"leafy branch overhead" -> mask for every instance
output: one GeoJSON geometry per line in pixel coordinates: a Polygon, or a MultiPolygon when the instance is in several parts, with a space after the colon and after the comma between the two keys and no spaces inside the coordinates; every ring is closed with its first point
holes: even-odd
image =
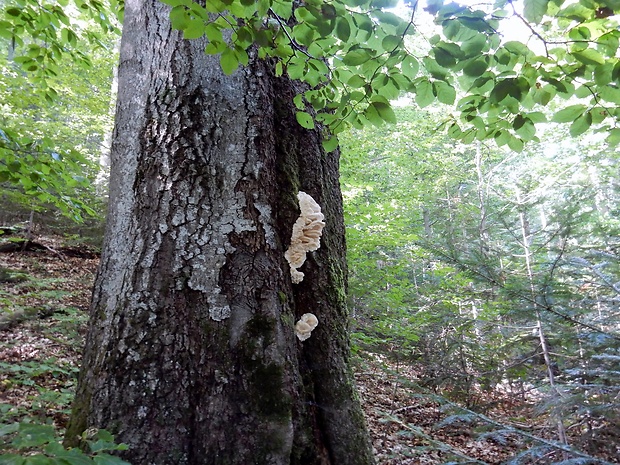
{"type": "Polygon", "coordinates": [[[103,41],[106,35],[119,32],[117,19],[122,17],[122,3],[115,0],[56,0],[46,3],[42,3],[25,0],[12,0],[3,10],[0,19],[0,37],[10,41],[10,59],[21,66],[22,70],[28,73],[29,81],[35,85],[35,89],[42,91],[44,98],[51,104],[58,95],[53,82],[63,71],[63,58],[69,56],[73,62],[87,67],[91,66],[90,55],[80,48],[80,44],[87,43],[94,47],[105,47],[103,41]],[[98,31],[86,26],[93,23],[99,27],[98,31]]]}
{"type": "Polygon", "coordinates": [[[11,0],[3,3],[0,13],[0,43],[8,53],[0,59],[0,99],[3,117],[0,121],[0,182],[3,194],[35,211],[53,205],[63,214],[78,222],[95,215],[95,211],[86,203],[97,166],[94,161],[102,151],[101,142],[110,122],[109,99],[104,93],[110,88],[114,61],[111,44],[120,32],[119,20],[122,15],[122,4],[114,0],[51,0],[43,3],[25,0],[11,0]]]}
{"type": "MultiPolygon", "coordinates": [[[[416,11],[417,3],[409,3],[407,14],[397,14],[390,10],[398,5],[398,0],[307,0],[302,3],[285,0],[212,0],[203,5],[190,0],[161,0],[172,7],[170,17],[174,28],[182,30],[186,39],[207,37],[206,53],[219,55],[223,71],[229,74],[248,62],[252,47],[256,44],[259,58],[277,58],[276,73],[305,82],[309,88],[295,98],[300,125],[310,129],[318,122],[335,135],[348,128],[396,121],[390,102],[405,93],[413,93],[418,106],[424,107],[436,101],[448,105],[455,105],[456,115],[449,116],[446,126],[450,135],[464,141],[494,139],[498,145],[521,151],[525,142],[537,140],[535,125],[548,120],[546,109],[558,97],[572,104],[556,112],[550,121],[570,124],[570,133],[575,137],[593,127],[607,134],[608,143],[619,144],[620,63],[617,54],[620,35],[616,13],[620,11],[620,0],[610,0],[569,2],[561,0],[526,0],[522,3],[500,0],[488,11],[439,0],[429,2],[425,8],[433,17],[439,33],[425,39],[428,51],[420,52],[413,47],[411,36],[420,35],[418,24],[426,20],[422,11],[416,11]],[[526,32],[518,41],[509,39],[503,31],[518,25],[526,32]]],[[[333,150],[338,143],[335,137],[327,136],[324,145],[327,150],[333,150]]]]}

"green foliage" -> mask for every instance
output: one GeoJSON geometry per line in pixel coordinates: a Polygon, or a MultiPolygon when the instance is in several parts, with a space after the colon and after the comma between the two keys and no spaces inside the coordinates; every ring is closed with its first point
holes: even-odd
{"type": "Polygon", "coordinates": [[[76,173],[83,173],[83,168],[89,162],[78,152],[69,148],[64,154],[57,152],[56,144],[48,138],[44,136],[37,140],[27,137],[21,136],[13,131],[0,129],[0,153],[3,157],[0,161],[0,183],[7,183],[17,184],[30,201],[35,200],[44,204],[54,204],[64,212],[77,220],[81,220],[84,213],[88,215],[95,215],[95,211],[82,199],[70,192],[77,192],[88,189],[87,179],[83,176],[76,173]]]}
{"type": "MultiPolygon", "coordinates": [[[[608,142],[613,145],[620,139],[617,123],[620,113],[620,63],[617,53],[620,34],[612,9],[587,0],[573,2],[538,0],[525,0],[523,14],[516,10],[513,3],[503,0],[486,10],[438,1],[427,7],[439,31],[429,39],[430,47],[422,54],[415,53],[412,42],[419,29],[418,23],[429,20],[413,8],[403,18],[390,10],[396,1],[357,0],[310,1],[298,6],[287,0],[248,2],[218,0],[203,6],[190,0],[163,0],[172,7],[170,17],[174,28],[182,30],[185,38],[207,37],[209,43],[205,52],[220,55],[223,72],[230,74],[247,61],[252,45],[258,44],[258,56],[277,58],[276,72],[307,83],[309,87],[296,102],[301,114],[297,119],[303,127],[312,128],[306,106],[316,112],[315,120],[337,134],[352,126],[356,128],[395,121],[390,101],[405,93],[414,93],[416,102],[421,108],[436,102],[456,106],[459,116],[450,116],[445,124],[450,135],[465,142],[490,139],[520,152],[526,142],[537,140],[535,125],[547,119],[539,110],[558,97],[582,99],[582,111],[576,114],[562,113],[554,118],[571,124],[571,135],[576,136],[594,127],[608,134],[608,142]],[[502,27],[521,27],[529,43],[502,39],[502,27]],[[231,39],[227,41],[225,31],[231,31],[231,39]]],[[[326,149],[333,149],[335,145],[326,134],[326,149]]]]}
{"type": "Polygon", "coordinates": [[[7,205],[26,204],[36,210],[53,206],[71,219],[80,222],[86,217],[96,216],[96,195],[91,186],[99,168],[98,159],[104,134],[110,130],[109,105],[114,54],[111,50],[111,35],[119,33],[112,5],[100,1],[71,3],[64,1],[41,4],[20,0],[14,0],[4,4],[0,14],[0,47],[8,52],[0,58],[2,74],[0,81],[0,97],[2,112],[0,119],[0,190],[7,205]]]}
{"type": "Polygon", "coordinates": [[[93,45],[100,45],[108,33],[119,33],[118,23],[114,17],[119,10],[119,3],[115,0],[110,2],[95,0],[89,2],[64,0],[53,1],[42,4],[25,0],[14,0],[5,3],[0,20],[0,36],[11,44],[9,53],[12,57],[12,61],[19,66],[29,77],[29,81],[35,85],[35,91],[40,92],[49,103],[53,103],[58,95],[54,82],[60,74],[68,56],[72,62],[87,66],[91,65],[90,56],[78,45],[86,41],[93,45]],[[91,21],[97,24],[101,30],[83,28],[84,21],[91,21]]]}
{"type": "Polygon", "coordinates": [[[125,461],[107,452],[128,450],[126,444],[115,444],[113,435],[105,430],[87,430],[83,435],[82,439],[85,445],[85,451],[78,449],[65,449],[61,443],[61,439],[56,436],[53,426],[49,425],[22,422],[0,425],[0,438],[5,441],[4,447],[12,452],[0,454],[0,464],[7,465],[80,465],[94,464],[99,465],[130,465],[125,461]]]}
{"type": "Polygon", "coordinates": [[[398,122],[392,133],[377,127],[342,135],[342,185],[346,211],[351,307],[355,314],[353,341],[359,353],[375,352],[411,365],[420,379],[420,385],[476,411],[485,411],[496,393],[528,399],[527,388],[538,395],[538,414],[550,419],[561,418],[572,434],[571,442],[586,450],[598,450],[613,454],[618,421],[615,409],[610,409],[620,385],[612,366],[620,352],[620,335],[614,330],[618,315],[616,284],[620,278],[617,208],[620,191],[615,180],[618,158],[597,141],[570,141],[568,131],[555,125],[543,126],[546,145],[531,145],[528,153],[506,155],[479,144],[475,149],[454,144],[432,130],[441,116],[397,108],[398,122]],[[552,354],[556,391],[550,387],[536,326],[539,314],[552,354]],[[525,262],[524,243],[528,244],[529,272],[525,262]]]}
{"type": "Polygon", "coordinates": [[[0,325],[11,320],[14,316],[22,314],[35,317],[41,313],[45,314],[45,308],[41,307],[33,307],[28,304],[34,299],[42,300],[52,309],[56,308],[75,316],[76,309],[66,305],[62,302],[73,295],[73,291],[66,289],[62,289],[63,278],[52,278],[32,280],[33,279],[19,280],[22,282],[17,282],[10,288],[0,290],[0,300],[3,304],[0,310],[0,325]]]}
{"type": "MultiPolygon", "coordinates": [[[[275,73],[306,82],[305,90],[295,99],[298,123],[306,129],[323,129],[325,150],[337,149],[337,135],[348,128],[396,122],[392,100],[410,93],[421,108],[437,102],[457,109],[456,114],[447,110],[443,126],[449,135],[466,143],[488,139],[519,152],[527,142],[538,140],[537,127],[548,119],[570,125],[570,136],[578,136],[592,129],[606,134],[609,145],[620,144],[620,130],[617,126],[620,66],[617,55],[620,34],[612,6],[601,6],[588,0],[575,3],[526,0],[522,14],[510,2],[500,1],[487,10],[436,1],[426,8],[436,26],[425,45],[420,46],[419,29],[430,20],[425,12],[410,10],[403,17],[390,9],[398,3],[390,0],[315,0],[296,6],[291,0],[213,1],[204,6],[191,0],[167,0],[173,27],[183,31],[185,39],[207,38],[206,53],[219,55],[222,68],[227,75],[247,64],[256,44],[259,57],[276,59],[275,73]],[[502,28],[522,27],[529,41],[502,40],[502,28]],[[571,99],[566,109],[557,106],[557,99],[571,99]]],[[[13,0],[5,4],[0,21],[1,36],[10,54],[3,74],[18,83],[5,86],[5,98],[14,114],[33,105],[40,111],[67,98],[61,83],[68,68],[90,69],[97,64],[95,50],[109,48],[108,35],[118,33],[117,17],[122,17],[122,4],[115,2],[75,2],[60,0],[44,4],[13,0]]],[[[93,147],[81,148],[53,130],[35,133],[16,118],[0,123],[0,180],[19,187],[19,192],[46,205],[53,204],[79,221],[84,214],[95,214],[86,185],[94,176],[93,147]]],[[[85,133],[82,127],[72,133],[85,133]]]]}

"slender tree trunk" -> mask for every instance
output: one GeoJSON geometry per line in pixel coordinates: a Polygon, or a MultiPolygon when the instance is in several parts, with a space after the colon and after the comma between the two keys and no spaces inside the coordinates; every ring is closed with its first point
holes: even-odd
{"type": "Polygon", "coordinates": [[[490,240],[487,222],[487,208],[486,210],[487,195],[483,170],[483,162],[482,157],[481,144],[477,143],[476,147],[475,162],[478,183],[477,186],[477,190],[479,214],[479,219],[478,228],[480,245],[479,250],[482,259],[485,264],[489,261],[489,246],[490,240]]]}
{"type": "Polygon", "coordinates": [[[184,41],[177,32],[172,32],[167,18],[168,8],[155,0],[127,0],[119,72],[119,92],[112,155],[109,217],[100,270],[95,284],[87,342],[67,442],[71,443],[88,427],[106,428],[131,447],[123,456],[137,465],[156,464],[370,464],[374,461],[362,413],[347,365],[349,354],[347,330],[346,273],[343,214],[338,178],[338,156],[322,152],[319,133],[303,129],[296,123],[292,101],[295,90],[292,81],[273,77],[269,64],[252,58],[250,65],[227,77],[220,72],[217,58],[204,55],[204,41],[184,41]],[[299,284],[292,284],[285,255],[299,211],[297,192],[308,192],[322,207],[326,223],[319,250],[311,254],[302,268],[306,278],[299,284]],[[294,333],[295,322],[307,311],[316,315],[320,323],[307,341],[299,342],[294,333]]]}
{"type": "MultiPolygon", "coordinates": [[[[103,196],[107,192],[107,188],[110,169],[110,156],[112,137],[112,131],[110,130],[105,133],[103,138],[99,155],[99,170],[94,183],[97,189],[99,194],[103,196]]],[[[110,117],[114,117],[114,110],[117,99],[118,87],[118,65],[114,64],[113,71],[112,81],[110,89],[110,102],[109,113],[110,117]]],[[[120,50],[120,40],[116,40],[114,44],[114,53],[118,54],[120,50]]]]}
{"type": "MultiPolygon", "coordinates": [[[[528,221],[524,210],[520,208],[519,216],[521,231],[522,245],[524,252],[525,262],[527,275],[530,288],[530,296],[534,304],[537,300],[537,293],[535,288],[533,271],[531,261],[531,256],[530,239],[531,233],[528,221]]],[[[552,359],[542,321],[540,310],[537,307],[535,311],[536,317],[536,328],[546,369],[550,387],[555,396],[561,396],[556,385],[552,359]]],[[[560,414],[556,416],[558,435],[558,439],[563,443],[567,444],[567,438],[563,420],[560,414]]],[[[521,206],[521,201],[519,193],[517,193],[517,201],[521,206]]]]}

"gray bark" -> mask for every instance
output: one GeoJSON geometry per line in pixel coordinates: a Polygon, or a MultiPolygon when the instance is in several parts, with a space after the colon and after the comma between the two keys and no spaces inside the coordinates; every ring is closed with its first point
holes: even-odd
{"type": "Polygon", "coordinates": [[[202,40],[185,41],[169,27],[167,7],[154,0],[130,0],[125,3],[125,22],[121,48],[118,103],[111,158],[110,208],[101,265],[94,290],[88,336],[67,442],[71,445],[86,427],[106,428],[131,447],[123,456],[135,464],[373,464],[373,459],[364,420],[347,365],[348,359],[344,225],[338,178],[338,156],[322,152],[319,133],[302,129],[296,122],[291,101],[295,91],[290,80],[273,77],[269,64],[252,58],[250,65],[227,77],[219,71],[218,58],[205,55],[202,40]],[[302,268],[306,275],[303,283],[292,285],[284,254],[298,213],[297,191],[307,191],[322,207],[326,223],[320,249],[312,254],[302,268]],[[295,338],[294,323],[304,313],[313,312],[320,320],[310,339],[302,343],[295,338]]]}

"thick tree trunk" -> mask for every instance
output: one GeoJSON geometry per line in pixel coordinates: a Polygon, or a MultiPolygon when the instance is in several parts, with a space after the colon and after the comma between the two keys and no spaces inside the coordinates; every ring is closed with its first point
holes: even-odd
{"type": "Polygon", "coordinates": [[[337,155],[323,153],[318,132],[304,130],[294,121],[293,82],[273,76],[267,63],[252,59],[250,66],[226,77],[220,72],[217,58],[204,55],[204,41],[185,41],[169,27],[167,7],[154,0],[128,0],[126,6],[119,74],[119,98],[113,142],[109,218],[100,271],[95,285],[87,343],[67,443],[88,427],[106,428],[132,447],[123,456],[135,464],[370,464],[373,460],[362,413],[348,369],[345,244],[337,155]],[[299,210],[297,192],[307,191],[322,207],[326,223],[320,247],[301,268],[307,274],[301,284],[292,284],[288,264],[284,257],[299,210]],[[307,311],[316,314],[320,323],[304,343],[295,338],[294,323],[307,311]]]}

